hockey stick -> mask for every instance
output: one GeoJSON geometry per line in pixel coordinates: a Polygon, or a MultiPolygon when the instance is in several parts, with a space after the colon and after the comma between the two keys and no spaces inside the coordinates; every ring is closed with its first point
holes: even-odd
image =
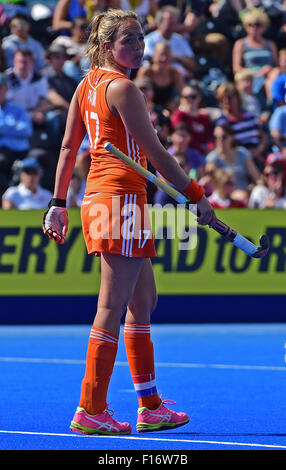
{"type": "MultiPolygon", "coordinates": [[[[262,258],[268,253],[269,247],[269,241],[267,235],[262,235],[259,241],[261,246],[257,246],[220,220],[217,218],[215,223],[211,228],[213,229],[221,235],[227,240],[247,254],[249,256],[256,258],[262,258]]],[[[103,146],[106,150],[112,153],[141,174],[147,179],[163,190],[175,200],[179,203],[187,205],[189,202],[188,198],[161,179],[157,177],[152,173],[140,165],[118,149],[108,142],[103,146]]]]}

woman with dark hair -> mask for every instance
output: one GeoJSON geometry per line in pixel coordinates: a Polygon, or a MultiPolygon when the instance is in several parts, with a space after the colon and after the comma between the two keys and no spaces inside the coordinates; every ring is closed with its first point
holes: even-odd
{"type": "Polygon", "coordinates": [[[179,107],[175,109],[171,116],[171,123],[174,129],[180,123],[187,123],[192,139],[192,146],[197,150],[204,155],[213,147],[213,138],[212,133],[213,127],[209,117],[201,108],[202,98],[203,96],[200,88],[196,83],[187,84],[181,91],[179,107]]]}

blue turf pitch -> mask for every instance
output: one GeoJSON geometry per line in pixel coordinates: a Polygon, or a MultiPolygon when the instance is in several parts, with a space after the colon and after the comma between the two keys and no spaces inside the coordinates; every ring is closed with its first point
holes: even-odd
{"type": "Polygon", "coordinates": [[[85,356],[90,326],[0,326],[0,450],[127,450],[131,449],[156,450],[273,450],[286,449],[286,406],[284,397],[286,386],[286,365],[285,360],[286,324],[233,324],[229,325],[152,325],[152,336],[155,348],[157,389],[164,398],[177,400],[174,409],[184,411],[190,414],[191,419],[188,425],[174,430],[151,433],[136,433],[137,401],[126,360],[122,331],[120,336],[118,353],[108,397],[117,419],[130,422],[133,430],[131,435],[118,437],[84,436],[72,433],[69,429],[69,424],[78,403],[81,382],[85,366],[85,356]]]}

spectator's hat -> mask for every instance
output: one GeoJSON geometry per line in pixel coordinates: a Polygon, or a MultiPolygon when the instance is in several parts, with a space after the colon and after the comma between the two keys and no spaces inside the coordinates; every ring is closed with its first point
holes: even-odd
{"type": "Polygon", "coordinates": [[[65,56],[67,55],[67,51],[65,46],[58,44],[52,44],[48,49],[46,54],[48,58],[49,57],[54,54],[60,54],[65,56]]]}
{"type": "Polygon", "coordinates": [[[41,171],[41,167],[37,159],[30,157],[23,159],[20,169],[22,171],[33,170],[39,172],[41,171]]]}
{"type": "Polygon", "coordinates": [[[280,152],[276,152],[278,153],[271,153],[266,157],[265,161],[265,165],[271,165],[275,163],[283,163],[283,157],[280,152]]]}
{"type": "Polygon", "coordinates": [[[0,86],[4,86],[8,85],[8,79],[6,75],[4,74],[6,73],[0,73],[0,86]]]}

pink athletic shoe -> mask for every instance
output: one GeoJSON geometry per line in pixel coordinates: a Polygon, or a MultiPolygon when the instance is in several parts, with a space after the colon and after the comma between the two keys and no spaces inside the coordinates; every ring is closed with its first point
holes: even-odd
{"type": "Polygon", "coordinates": [[[79,433],[91,435],[92,434],[118,435],[123,434],[131,434],[131,428],[130,424],[125,422],[121,423],[117,421],[112,417],[114,411],[106,409],[101,413],[95,415],[91,415],[86,412],[83,408],[78,407],[71,423],[70,428],[71,430],[79,433]]]}
{"type": "Polygon", "coordinates": [[[188,423],[190,418],[186,413],[173,411],[164,406],[166,404],[175,404],[176,402],[172,400],[164,400],[159,407],[155,410],[150,410],[145,407],[142,407],[138,409],[137,425],[136,426],[138,432],[144,432],[174,428],[181,426],[188,423]]]}

